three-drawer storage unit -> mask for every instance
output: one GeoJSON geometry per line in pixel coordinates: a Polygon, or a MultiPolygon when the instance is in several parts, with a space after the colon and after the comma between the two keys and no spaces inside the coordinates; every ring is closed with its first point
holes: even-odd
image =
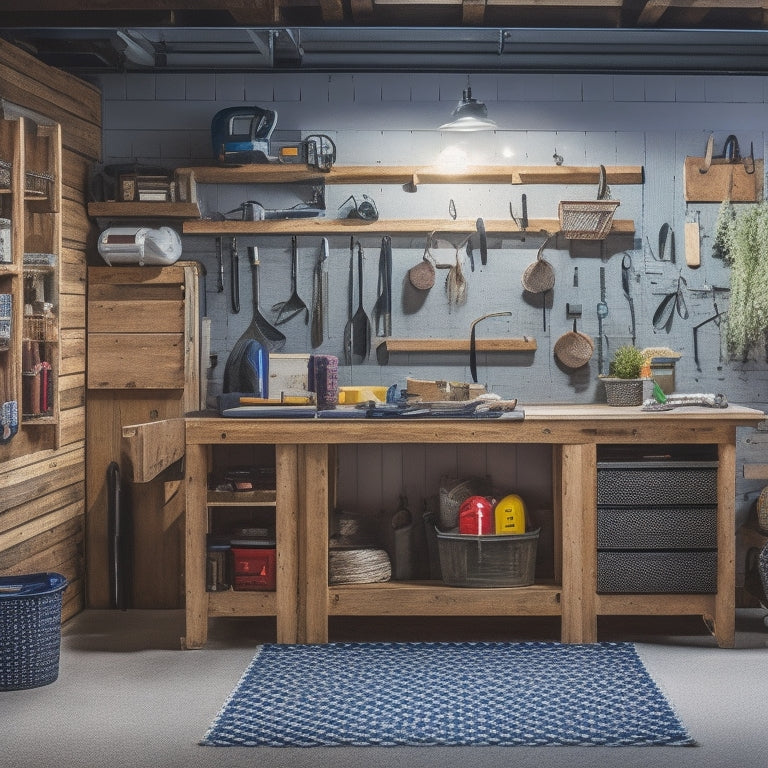
{"type": "Polygon", "coordinates": [[[690,446],[673,446],[607,447],[598,454],[597,488],[597,593],[693,593],[712,594],[717,591],[717,463],[714,452],[706,446],[694,449],[690,446]]]}

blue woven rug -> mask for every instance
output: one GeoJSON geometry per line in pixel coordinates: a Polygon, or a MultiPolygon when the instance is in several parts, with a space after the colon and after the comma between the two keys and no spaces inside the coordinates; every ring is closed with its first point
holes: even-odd
{"type": "Polygon", "coordinates": [[[694,743],[639,658],[632,643],[568,644],[536,642],[510,643],[484,642],[480,643],[338,643],[311,645],[263,645],[200,744],[214,746],[270,746],[274,747],[448,745],[478,746],[593,745],[597,746],[690,745],[694,743]]]}

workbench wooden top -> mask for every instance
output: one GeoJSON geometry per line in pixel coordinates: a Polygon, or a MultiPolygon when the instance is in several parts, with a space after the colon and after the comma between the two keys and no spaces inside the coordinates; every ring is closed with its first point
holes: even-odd
{"type": "Polygon", "coordinates": [[[737,405],[720,408],[685,406],[666,411],[648,412],[638,407],[616,407],[603,404],[517,404],[525,414],[524,420],[423,418],[417,419],[341,419],[285,418],[243,419],[212,416],[188,416],[186,420],[186,444],[268,443],[288,444],[399,443],[482,443],[486,442],[567,444],[641,442],[716,443],[733,441],[732,430],[740,426],[754,426],[765,418],[765,412],[737,405]]]}

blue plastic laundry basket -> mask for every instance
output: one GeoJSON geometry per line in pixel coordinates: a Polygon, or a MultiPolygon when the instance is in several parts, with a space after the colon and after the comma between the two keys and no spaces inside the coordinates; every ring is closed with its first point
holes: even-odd
{"type": "Polygon", "coordinates": [[[60,649],[62,593],[68,584],[66,578],[58,573],[40,573],[27,575],[0,577],[0,691],[5,691],[39,687],[53,682],[58,678],[60,649]]]}

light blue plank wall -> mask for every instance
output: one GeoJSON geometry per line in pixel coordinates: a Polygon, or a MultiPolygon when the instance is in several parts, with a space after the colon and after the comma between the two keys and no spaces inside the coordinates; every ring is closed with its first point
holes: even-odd
{"type": "MultiPolygon", "coordinates": [[[[418,73],[378,74],[203,74],[109,75],[98,79],[104,98],[104,157],[108,162],[135,161],[173,166],[211,161],[209,125],[216,110],[249,103],[278,110],[277,138],[291,139],[310,133],[328,133],[337,143],[339,164],[432,164],[453,151],[472,164],[551,164],[557,152],[566,165],[643,165],[646,177],[644,186],[614,186],[613,197],[622,201],[616,217],[635,221],[636,235],[631,257],[638,346],[670,346],[683,354],[676,371],[679,392],[724,392],[730,400],[763,408],[768,401],[765,357],[745,363],[724,360],[718,327],[707,325],[700,336],[700,372],[694,363],[692,327],[714,313],[710,286],[728,285],[728,270],[710,255],[717,204],[685,204],[682,173],[685,155],[702,155],[710,132],[720,147],[728,134],[737,134],[743,151],[764,157],[768,122],[765,76],[477,74],[472,77],[473,96],[486,102],[499,131],[465,136],[438,132],[467,83],[463,75],[418,73]],[[653,331],[651,319],[660,299],[676,285],[679,275],[687,281],[688,320],[676,316],[669,333],[653,331]],[[695,218],[702,226],[702,266],[696,270],[685,266],[683,224],[695,218]],[[657,262],[658,230],[667,222],[676,234],[677,264],[657,262]]],[[[468,337],[471,320],[489,311],[510,310],[514,315],[480,325],[480,335],[532,335],[539,342],[536,355],[508,355],[479,360],[480,380],[499,394],[525,402],[589,402],[603,400],[596,359],[576,373],[563,370],[551,355],[554,342],[572,326],[565,313],[566,302],[583,304],[579,329],[596,336],[599,269],[605,267],[609,314],[603,327],[608,350],[629,337],[629,310],[619,281],[623,252],[601,258],[599,250],[576,258],[566,250],[545,251],[558,274],[544,332],[541,307],[523,299],[520,280],[525,267],[534,259],[541,240],[492,237],[487,266],[468,271],[469,299],[465,306],[450,309],[439,281],[418,309],[402,306],[399,289],[423,253],[423,237],[397,237],[394,241],[394,335],[400,337],[468,337]],[[575,266],[579,274],[578,288],[572,284],[575,266]]],[[[383,218],[446,217],[453,198],[460,217],[507,218],[510,207],[519,216],[521,193],[527,193],[530,218],[555,218],[560,199],[590,199],[596,190],[579,186],[435,185],[410,193],[397,186],[372,185],[327,187],[328,216],[350,193],[373,196],[383,218]]],[[[220,363],[211,373],[210,392],[217,394],[227,354],[250,320],[250,282],[245,247],[257,244],[262,262],[262,307],[266,309],[289,294],[289,237],[238,238],[242,312],[230,313],[228,263],[225,293],[216,293],[214,238],[184,237],[184,257],[202,260],[208,268],[207,304],[212,323],[212,349],[220,363]]],[[[404,384],[407,376],[469,381],[467,359],[407,356],[380,367],[373,356],[368,364],[340,370],[341,384],[404,384]]],[[[301,184],[291,189],[255,185],[248,187],[200,187],[202,207],[206,213],[229,210],[245,199],[257,199],[270,208],[294,204],[311,192],[301,184]]],[[[340,355],[347,308],[348,237],[331,238],[331,319],[328,339],[317,352],[340,355]]],[[[299,293],[308,303],[311,297],[311,267],[318,252],[319,238],[300,237],[299,293]]],[[[365,250],[365,307],[370,313],[375,299],[379,240],[360,234],[365,250]]],[[[288,352],[310,352],[308,328],[298,319],[285,326],[288,352]]],[[[746,432],[739,440],[739,461],[766,461],[764,444],[746,432]]],[[[738,515],[742,521],[763,483],[738,481],[738,515]]],[[[381,504],[394,512],[399,488],[374,492],[381,504]]],[[[412,495],[422,497],[427,490],[409,472],[412,495]]],[[[354,506],[358,491],[351,486],[344,501],[354,506]]],[[[546,480],[542,480],[537,493],[547,502],[546,480]]],[[[719,296],[720,309],[727,308],[727,298],[719,296]]]]}

